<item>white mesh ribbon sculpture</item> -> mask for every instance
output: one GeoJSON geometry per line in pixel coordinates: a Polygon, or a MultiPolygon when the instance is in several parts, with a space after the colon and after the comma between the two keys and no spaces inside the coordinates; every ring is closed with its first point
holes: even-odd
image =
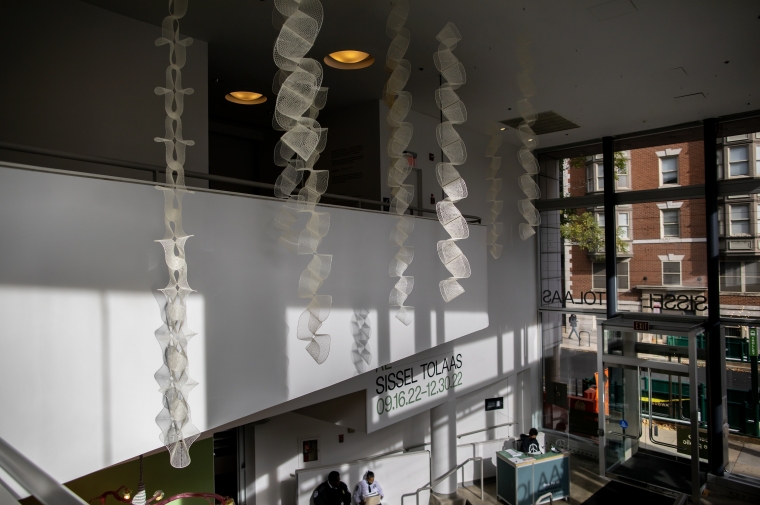
{"type": "Polygon", "coordinates": [[[532,177],[539,172],[539,165],[532,152],[538,145],[537,136],[530,127],[536,122],[536,113],[529,99],[535,96],[536,91],[531,75],[533,67],[529,51],[529,42],[525,40],[519,40],[517,55],[521,69],[517,79],[520,90],[524,98],[517,102],[518,111],[523,119],[518,127],[518,134],[523,146],[518,152],[518,160],[527,173],[518,178],[519,185],[527,197],[518,201],[518,209],[527,222],[519,225],[519,235],[524,240],[535,234],[535,229],[540,223],[540,214],[531,201],[540,198],[539,187],[532,177]]]}
{"type": "Polygon", "coordinates": [[[487,243],[490,253],[494,259],[498,259],[502,253],[503,245],[496,243],[502,232],[502,223],[497,221],[503,207],[503,201],[496,199],[502,187],[502,178],[496,178],[501,165],[501,157],[495,156],[502,143],[502,138],[497,126],[493,125],[488,132],[491,137],[486,149],[486,157],[491,159],[487,169],[487,174],[486,181],[491,181],[486,194],[486,202],[490,204],[490,212],[486,219],[488,228],[487,237],[487,243]]]}
{"type": "Polygon", "coordinates": [[[454,24],[450,22],[439,32],[436,38],[440,43],[438,50],[434,55],[434,63],[445,81],[435,93],[436,102],[446,119],[436,128],[437,140],[448,161],[437,164],[436,171],[437,179],[447,197],[435,204],[438,218],[451,239],[439,241],[437,247],[439,257],[452,276],[440,282],[439,287],[444,301],[449,302],[464,292],[464,288],[459,284],[458,279],[470,277],[471,271],[469,262],[455,242],[469,237],[469,229],[465,219],[455,205],[457,201],[467,197],[467,186],[454,166],[463,164],[467,157],[465,145],[453,125],[466,122],[467,116],[466,108],[455,91],[467,81],[464,67],[452,53],[461,37],[460,33],[454,24]]]}
{"type": "Polygon", "coordinates": [[[165,144],[166,172],[166,185],[157,188],[164,192],[164,218],[166,230],[164,238],[158,241],[163,247],[170,278],[167,286],[161,290],[165,297],[165,305],[162,314],[165,323],[154,333],[162,349],[164,363],[155,375],[163,397],[163,409],[155,419],[162,432],[160,438],[169,450],[171,465],[179,469],[190,464],[189,448],[201,433],[192,423],[187,399],[189,392],[198,384],[189,377],[187,349],[188,342],[195,334],[187,326],[186,299],[193,290],[188,285],[185,252],[185,243],[190,236],[185,233],[182,226],[182,198],[185,193],[191,193],[185,187],[184,168],[186,146],[192,146],[195,142],[183,139],[181,118],[185,96],[194,92],[189,88],[181,88],[181,70],[186,60],[186,47],[193,43],[191,38],[180,39],[178,20],[184,16],[187,10],[187,0],[169,0],[170,15],[163,20],[162,36],[156,40],[156,46],[169,45],[170,63],[166,71],[166,86],[154,88],[156,94],[163,95],[167,117],[165,121],[165,137],[153,139],[165,144]]]}
{"type": "Polygon", "coordinates": [[[299,296],[310,300],[298,323],[297,338],[308,342],[306,350],[319,365],[329,356],[331,335],[317,333],[331,311],[332,296],[318,295],[317,291],[330,273],[333,255],[318,254],[318,247],[329,229],[330,217],[329,212],[317,212],[316,205],[327,189],[329,172],[325,170],[314,170],[314,166],[326,144],[327,129],[321,127],[316,118],[326,102],[327,88],[321,87],[323,74],[321,66],[316,60],[304,57],[313,45],[323,21],[323,9],[319,0],[275,0],[274,21],[280,32],[274,46],[274,60],[279,69],[274,78],[273,91],[277,97],[272,127],[284,132],[274,151],[274,163],[284,168],[275,185],[275,196],[287,199],[275,219],[275,226],[284,232],[279,240],[289,250],[300,255],[311,255],[312,259],[300,276],[298,292],[299,296]],[[292,229],[299,213],[305,213],[309,216],[306,228],[300,231],[292,229]],[[292,193],[304,178],[304,172],[309,173],[298,193],[292,193]]]}
{"type": "Polygon", "coordinates": [[[410,325],[413,319],[414,307],[404,305],[414,286],[414,277],[403,275],[414,258],[414,248],[403,245],[414,229],[414,220],[404,216],[413,198],[414,185],[404,183],[412,168],[408,158],[404,153],[410,142],[413,134],[413,124],[404,121],[409,112],[412,101],[412,94],[403,90],[411,73],[410,62],[403,58],[410,41],[409,31],[403,27],[409,13],[409,6],[407,0],[400,0],[392,10],[387,23],[386,32],[392,41],[387,54],[386,65],[391,74],[384,88],[384,98],[389,107],[386,119],[391,130],[387,148],[388,154],[391,160],[388,172],[388,185],[391,189],[390,213],[398,215],[396,225],[390,235],[391,245],[399,248],[389,267],[389,276],[399,278],[389,295],[389,305],[399,307],[395,317],[405,325],[410,325]]]}
{"type": "Polygon", "coordinates": [[[365,372],[372,361],[372,355],[368,343],[371,337],[371,328],[369,324],[369,311],[365,309],[355,309],[350,321],[351,331],[354,341],[352,348],[352,360],[356,369],[360,373],[365,372]]]}

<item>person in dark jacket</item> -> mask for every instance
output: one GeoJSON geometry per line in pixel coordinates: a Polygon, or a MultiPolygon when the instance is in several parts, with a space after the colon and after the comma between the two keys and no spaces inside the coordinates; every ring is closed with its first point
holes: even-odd
{"type": "Polygon", "coordinates": [[[350,505],[351,499],[351,494],[346,484],[340,481],[340,475],[336,470],[329,473],[327,481],[319,485],[313,494],[314,505],[350,505]]]}
{"type": "Polygon", "coordinates": [[[538,442],[536,439],[538,432],[534,427],[529,430],[529,435],[521,434],[520,437],[520,451],[529,454],[536,454],[540,453],[540,447],[538,442]]]}

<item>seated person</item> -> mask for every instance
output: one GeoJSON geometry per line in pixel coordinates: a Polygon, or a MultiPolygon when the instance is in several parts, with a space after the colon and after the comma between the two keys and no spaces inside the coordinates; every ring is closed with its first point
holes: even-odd
{"type": "Polygon", "coordinates": [[[378,496],[381,500],[384,496],[384,494],[381,486],[375,481],[373,472],[367,471],[364,477],[356,486],[353,495],[353,505],[364,505],[368,498],[374,496],[378,496]]]}
{"type": "Polygon", "coordinates": [[[538,432],[534,427],[529,430],[529,435],[521,434],[520,437],[520,451],[529,454],[540,454],[540,447],[538,442],[536,439],[538,432]]]}
{"type": "Polygon", "coordinates": [[[350,505],[351,501],[351,495],[346,484],[340,481],[340,474],[336,470],[329,473],[327,481],[319,485],[313,494],[314,505],[350,505]]]}

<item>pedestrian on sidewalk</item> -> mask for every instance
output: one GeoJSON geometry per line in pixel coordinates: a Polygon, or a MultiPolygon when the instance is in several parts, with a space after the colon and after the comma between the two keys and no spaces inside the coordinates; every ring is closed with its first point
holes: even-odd
{"type": "Polygon", "coordinates": [[[573,332],[578,337],[579,341],[581,340],[579,334],[577,330],[578,320],[577,322],[577,317],[575,314],[571,314],[569,321],[571,328],[571,330],[568,336],[569,339],[572,339],[573,332]]]}

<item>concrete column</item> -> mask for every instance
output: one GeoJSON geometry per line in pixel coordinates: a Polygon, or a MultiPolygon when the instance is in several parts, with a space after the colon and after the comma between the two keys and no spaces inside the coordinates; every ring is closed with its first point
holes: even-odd
{"type": "MultiPolygon", "coordinates": [[[[456,431],[456,401],[453,399],[430,410],[431,440],[432,478],[434,482],[457,465],[457,453],[456,448],[457,444],[456,431]]],[[[457,487],[457,474],[456,472],[435,487],[434,491],[437,496],[443,498],[450,497],[456,493],[457,487]]]]}

